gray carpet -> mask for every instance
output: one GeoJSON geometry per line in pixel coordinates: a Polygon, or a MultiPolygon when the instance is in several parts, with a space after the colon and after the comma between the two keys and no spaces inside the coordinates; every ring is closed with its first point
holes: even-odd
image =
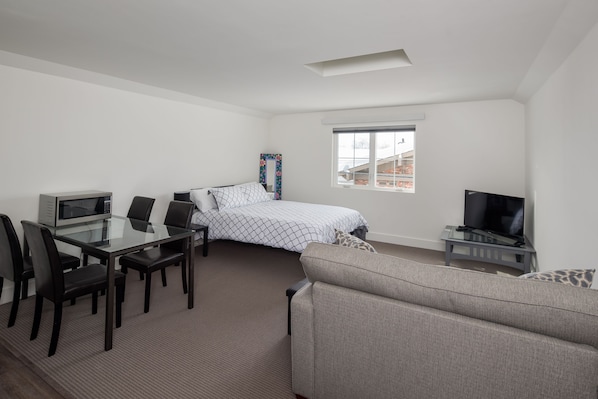
{"type": "MultiPolygon", "coordinates": [[[[34,302],[33,296],[22,302],[15,327],[5,328],[11,304],[0,305],[0,342],[31,366],[42,377],[68,398],[268,398],[277,399],[292,398],[290,338],[287,334],[287,307],[286,288],[304,277],[299,260],[299,254],[260,246],[224,241],[210,243],[210,257],[203,258],[199,247],[196,258],[196,296],[194,309],[187,309],[187,300],[182,291],[180,268],[168,267],[168,287],[162,287],[158,274],[153,279],[151,306],[149,314],[143,314],[143,283],[136,272],[131,272],[127,279],[126,300],[123,306],[123,326],[115,330],[113,350],[103,351],[104,300],[100,298],[100,310],[97,315],[91,315],[91,298],[81,298],[75,306],[65,306],[61,334],[56,355],[47,358],[52,319],[52,305],[46,301],[39,336],[35,341],[29,341],[34,302]]],[[[383,243],[372,243],[380,252],[435,264],[443,264],[443,253],[402,247],[383,243]]],[[[483,269],[488,272],[513,274],[511,270],[476,262],[460,262],[456,266],[483,269]]]]}
{"type": "MultiPolygon", "coordinates": [[[[35,341],[29,341],[34,302],[33,296],[22,302],[15,326],[9,329],[4,326],[10,309],[8,304],[0,306],[0,337],[12,351],[33,364],[59,390],[78,398],[295,398],[291,391],[290,339],[287,335],[286,311],[287,307],[286,288],[304,277],[298,258],[299,254],[269,248],[222,241],[211,243],[209,258],[203,258],[199,247],[196,258],[196,293],[194,309],[187,309],[187,300],[182,291],[179,267],[168,267],[168,287],[162,287],[158,273],[153,279],[150,313],[143,314],[143,283],[135,271],[128,275],[122,327],[115,330],[113,350],[103,351],[103,310],[91,316],[91,298],[81,298],[75,306],[65,306],[61,333],[56,356],[47,357],[52,321],[52,305],[46,301],[39,336],[35,341]]],[[[100,310],[105,305],[101,297],[100,310]]]]}
{"type": "MultiPolygon", "coordinates": [[[[378,252],[390,255],[414,260],[423,263],[437,265],[445,265],[445,256],[444,252],[397,245],[370,241],[378,252]]],[[[459,268],[479,271],[492,274],[518,276],[523,272],[520,270],[505,266],[472,260],[458,259],[452,261],[450,266],[459,268]]]]}

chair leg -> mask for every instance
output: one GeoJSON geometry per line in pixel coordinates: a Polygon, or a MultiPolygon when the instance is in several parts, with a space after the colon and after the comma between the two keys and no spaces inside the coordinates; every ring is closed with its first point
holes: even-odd
{"type": "Polygon", "coordinates": [[[123,284],[116,287],[116,328],[117,328],[121,327],[122,321],[122,303],[124,302],[124,298],[125,284],[123,284]]]}
{"type": "Polygon", "coordinates": [[[166,275],[165,268],[163,268],[159,271],[161,271],[161,274],[162,284],[165,288],[167,285],[166,275]]]}
{"type": "MultiPolygon", "coordinates": [[[[12,304],[9,318],[8,327],[12,327],[15,323],[19,305],[19,299],[20,295],[21,283],[20,281],[15,281],[14,284],[14,290],[12,304]]],[[[0,282],[0,296],[2,291],[1,286],[2,288],[2,282],[0,282]]]]}
{"type": "Polygon", "coordinates": [[[146,313],[149,311],[150,289],[151,291],[151,273],[147,273],[147,275],[145,285],[144,309],[144,313],[146,313]]]}
{"type": "MultiPolygon", "coordinates": [[[[103,258],[101,260],[100,258],[100,263],[105,266],[107,265],[107,259],[103,258]]],[[[100,295],[104,296],[106,291],[103,288],[100,292],[100,295]]]]}
{"type": "Polygon", "coordinates": [[[41,295],[37,294],[36,297],[34,316],[32,330],[30,338],[30,340],[35,340],[38,334],[40,324],[44,298],[41,295]]]}
{"type": "Polygon", "coordinates": [[[140,276],[140,280],[144,280],[144,276],[143,272],[140,271],[139,274],[140,276]]]}
{"type": "Polygon", "coordinates": [[[97,314],[98,302],[98,293],[99,292],[95,291],[93,292],[92,293],[92,314],[97,314]]]}
{"type": "MultiPolygon", "coordinates": [[[[28,279],[23,279],[21,283],[21,299],[25,300],[28,296],[28,279]]],[[[16,285],[16,282],[15,283],[16,285]]]]}
{"type": "Polygon", "coordinates": [[[207,225],[204,232],[203,241],[203,257],[207,257],[208,255],[208,228],[207,225]]]}
{"type": "Polygon", "coordinates": [[[62,302],[54,302],[54,316],[52,333],[50,346],[48,354],[48,357],[52,356],[55,354],[57,346],[60,331],[62,315],[62,302]]]}
{"type": "Polygon", "coordinates": [[[186,263],[186,261],[183,261],[181,265],[182,282],[183,286],[183,290],[186,295],[188,291],[187,282],[186,263]]]}

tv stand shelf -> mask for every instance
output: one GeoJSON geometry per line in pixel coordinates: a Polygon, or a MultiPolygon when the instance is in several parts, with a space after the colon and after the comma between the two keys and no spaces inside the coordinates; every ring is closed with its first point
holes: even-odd
{"type": "Polygon", "coordinates": [[[476,230],[470,231],[457,231],[457,226],[449,226],[447,225],[441,234],[441,239],[445,241],[445,265],[450,265],[451,260],[458,259],[465,259],[483,261],[502,265],[515,268],[527,273],[531,272],[531,258],[535,251],[526,238],[524,245],[516,246],[496,243],[501,241],[501,237],[485,232],[476,230]]]}

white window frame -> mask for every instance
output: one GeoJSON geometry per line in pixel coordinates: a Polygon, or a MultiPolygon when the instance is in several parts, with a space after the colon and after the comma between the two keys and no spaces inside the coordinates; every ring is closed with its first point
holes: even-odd
{"type": "Polygon", "coordinates": [[[333,148],[332,171],[332,186],[336,188],[367,190],[394,192],[415,193],[415,177],[416,151],[415,144],[417,127],[413,124],[407,125],[380,126],[364,127],[342,127],[333,129],[333,148]],[[376,133],[393,132],[406,131],[413,131],[413,141],[412,145],[413,157],[413,174],[410,180],[412,183],[412,188],[392,187],[380,187],[376,186],[377,169],[376,150],[376,133]],[[351,184],[338,183],[339,167],[339,144],[338,139],[341,134],[346,134],[349,133],[370,133],[369,162],[369,176],[367,185],[351,184]]]}

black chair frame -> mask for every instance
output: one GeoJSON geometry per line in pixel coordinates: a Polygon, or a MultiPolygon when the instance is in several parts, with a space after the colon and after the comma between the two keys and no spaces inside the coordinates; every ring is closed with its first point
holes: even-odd
{"type": "MultiPolygon", "coordinates": [[[[63,302],[88,294],[92,294],[92,314],[97,314],[97,307],[98,291],[107,289],[107,271],[106,266],[98,264],[90,265],[63,273],[56,245],[52,236],[47,227],[33,222],[22,221],[23,228],[31,249],[34,271],[35,271],[36,295],[34,318],[30,339],[34,341],[37,337],[40,325],[44,299],[50,300],[54,305],[53,326],[48,356],[53,356],[56,351],[60,332],[63,309],[63,302]]],[[[124,300],[126,276],[122,273],[115,271],[116,297],[116,328],[120,327],[122,323],[122,304],[124,300]]]]}
{"type": "MultiPolygon", "coordinates": [[[[28,290],[29,280],[34,277],[34,272],[28,244],[24,239],[24,248],[22,253],[19,240],[13,224],[8,216],[4,214],[0,214],[0,218],[2,226],[0,226],[0,295],[1,297],[5,279],[14,282],[13,296],[10,314],[9,316],[8,327],[12,327],[15,324],[20,301],[26,299],[28,295],[28,290]]],[[[79,268],[80,264],[80,258],[65,253],[59,252],[60,261],[62,265],[63,270],[79,268]]]]}
{"type": "MultiPolygon", "coordinates": [[[[186,295],[188,291],[186,271],[186,250],[187,240],[178,240],[180,241],[169,242],[156,247],[135,253],[125,255],[119,259],[122,273],[127,273],[129,268],[136,270],[140,273],[141,280],[145,275],[145,286],[144,309],[145,313],[149,312],[151,285],[151,276],[154,271],[160,270],[163,287],[167,286],[165,268],[172,265],[181,265],[181,271],[183,290],[186,295]]],[[[190,229],[192,212],[194,207],[193,203],[178,201],[171,201],[165,219],[164,224],[168,226],[190,229]]]]}

